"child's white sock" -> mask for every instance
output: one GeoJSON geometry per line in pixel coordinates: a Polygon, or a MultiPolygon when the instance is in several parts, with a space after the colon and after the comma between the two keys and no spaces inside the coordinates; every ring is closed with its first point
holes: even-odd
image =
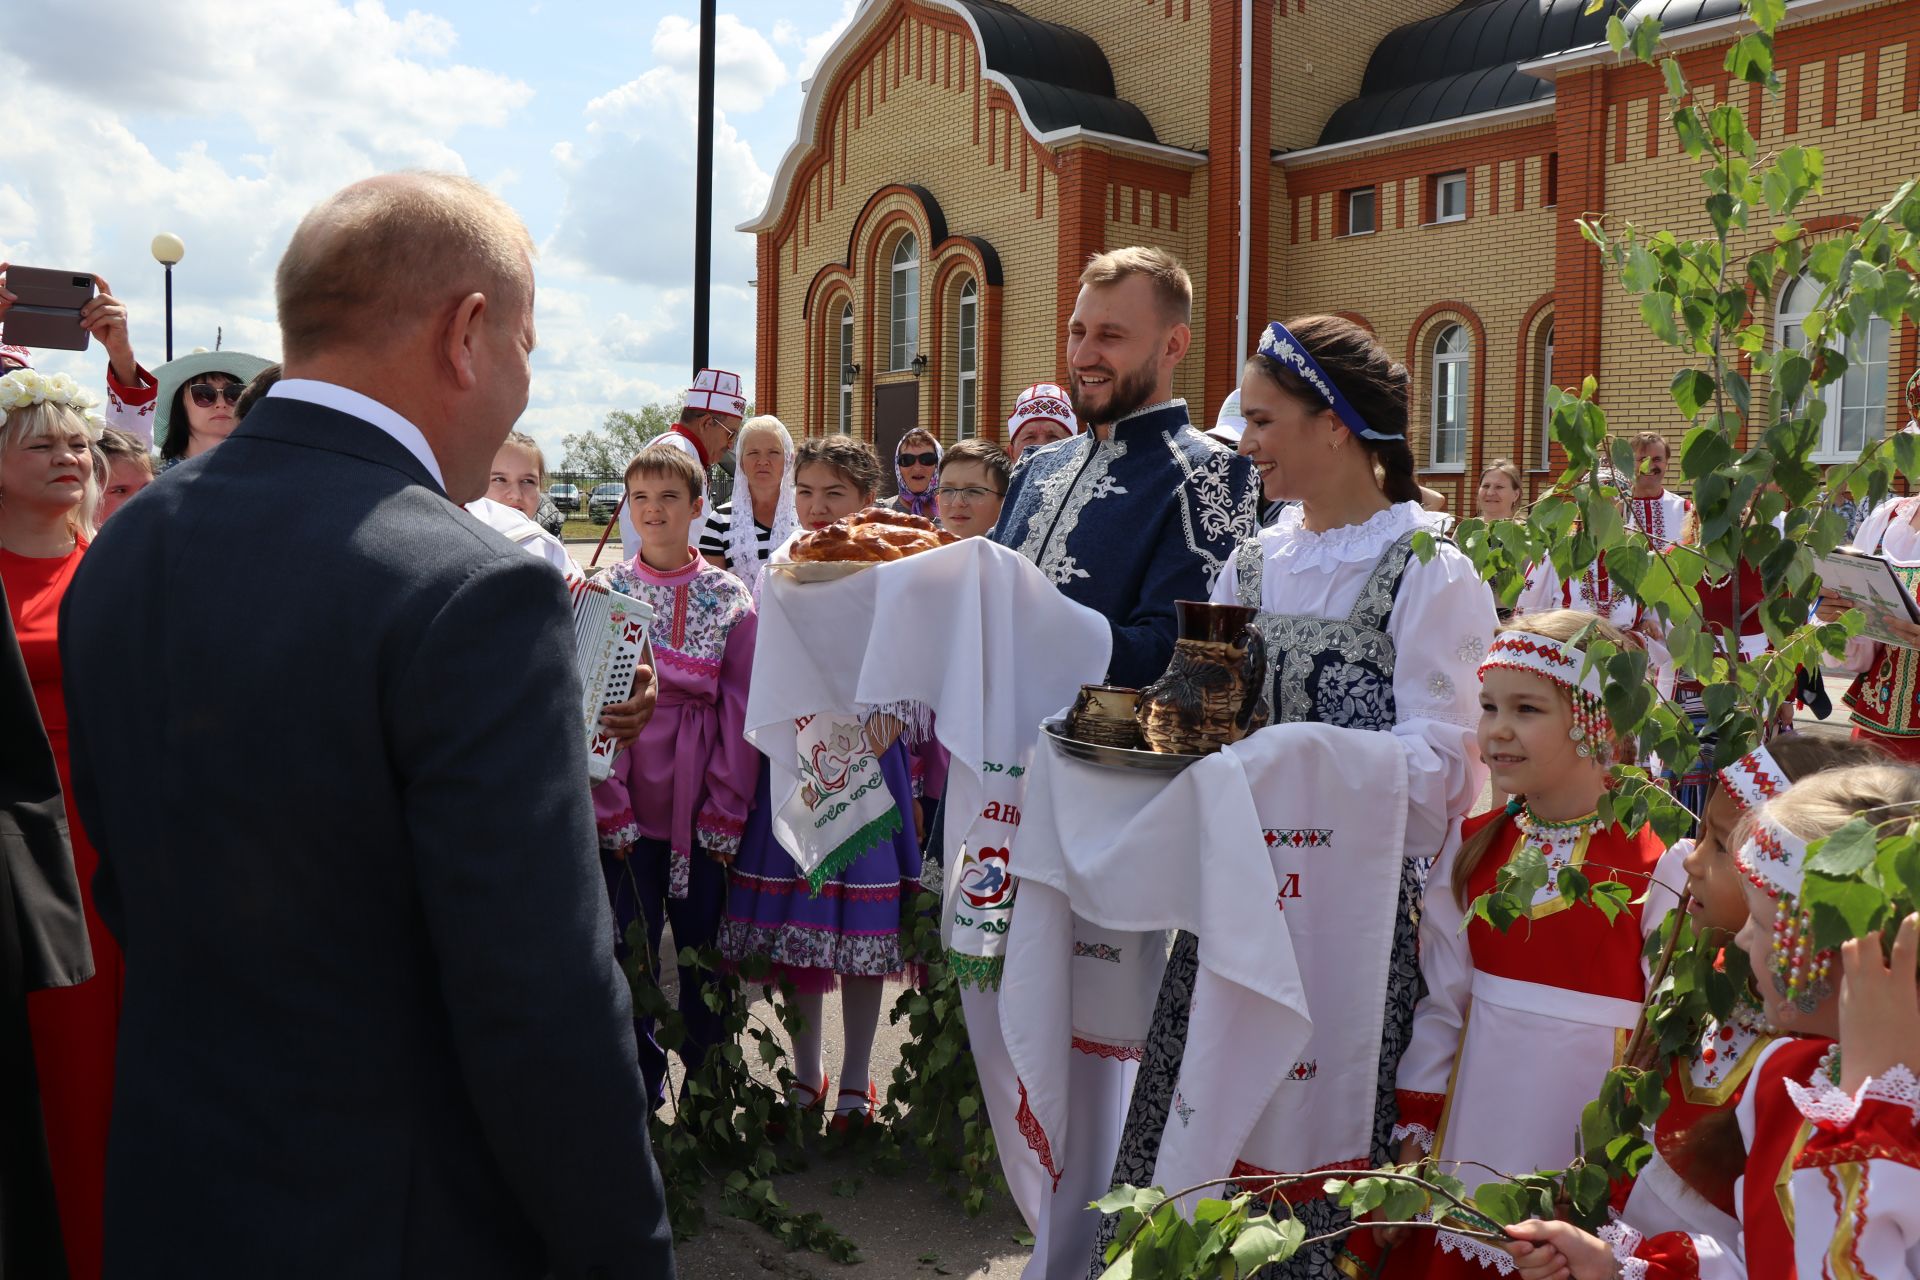
{"type": "Polygon", "coordinates": [[[823,1030],[824,992],[795,993],[792,1003],[794,1009],[805,1022],[804,1028],[794,1033],[792,1069],[799,1083],[811,1090],[818,1089],[823,1075],[823,1030]]]}
{"type": "Polygon", "coordinates": [[[868,1110],[867,1091],[871,1073],[871,1054],[884,993],[884,980],[880,978],[843,976],[841,980],[844,1049],[841,1090],[834,1107],[836,1115],[868,1110]]]}

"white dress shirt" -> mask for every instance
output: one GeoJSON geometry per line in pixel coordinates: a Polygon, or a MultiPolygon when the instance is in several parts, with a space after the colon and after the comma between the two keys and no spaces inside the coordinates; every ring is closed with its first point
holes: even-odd
{"type": "Polygon", "coordinates": [[[391,408],[361,393],[339,385],[313,379],[283,379],[267,392],[268,397],[285,397],[323,406],[363,420],[390,436],[417,459],[444,493],[445,481],[438,461],[423,433],[415,425],[391,408]]]}

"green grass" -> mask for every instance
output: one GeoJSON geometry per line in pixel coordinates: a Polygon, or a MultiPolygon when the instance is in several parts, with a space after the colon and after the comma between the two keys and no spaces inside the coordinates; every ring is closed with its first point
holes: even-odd
{"type": "MultiPolygon", "coordinates": [[[[598,540],[607,527],[606,523],[596,523],[582,516],[567,516],[561,535],[564,540],[598,540]]],[[[617,544],[620,537],[616,530],[609,540],[610,544],[617,544]]]]}

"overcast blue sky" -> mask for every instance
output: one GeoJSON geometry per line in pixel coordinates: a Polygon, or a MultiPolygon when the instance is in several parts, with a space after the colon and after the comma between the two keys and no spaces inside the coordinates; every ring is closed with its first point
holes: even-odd
{"type": "MultiPolygon", "coordinates": [[[[551,446],[615,408],[635,408],[684,388],[689,370],[697,5],[691,0],[436,0],[415,7],[375,0],[8,0],[0,78],[8,87],[6,143],[0,154],[0,261],[101,273],[132,309],[137,354],[151,368],[163,357],[162,273],[147,248],[159,230],[182,235],[188,254],[175,273],[175,352],[213,346],[218,325],[226,346],[277,357],[271,272],[298,217],[322,195],[369,173],[415,166],[463,171],[493,186],[521,212],[541,249],[534,385],[525,427],[551,446]]],[[[753,242],[730,228],[758,210],[797,121],[801,82],[850,16],[854,0],[721,3],[712,360],[753,377],[753,242]]],[[[97,349],[41,362],[96,383],[105,360],[97,349]]]]}

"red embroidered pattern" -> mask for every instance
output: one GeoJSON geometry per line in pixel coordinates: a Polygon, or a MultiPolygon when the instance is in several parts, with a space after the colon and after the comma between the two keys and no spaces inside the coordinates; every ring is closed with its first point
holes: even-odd
{"type": "Polygon", "coordinates": [[[1791,785],[1763,747],[1737,760],[1722,772],[1722,781],[1727,783],[1729,792],[1739,800],[1743,809],[1751,809],[1779,795],[1791,785]]]}
{"type": "Polygon", "coordinates": [[[1074,1036],[1071,1042],[1073,1050],[1094,1056],[1116,1060],[1143,1061],[1144,1047],[1123,1047],[1074,1036]]]}
{"type": "MultiPolygon", "coordinates": [[[[1239,1191],[1251,1191],[1261,1200],[1271,1206],[1284,1200],[1294,1205],[1327,1197],[1321,1180],[1294,1182],[1290,1179],[1273,1185],[1263,1192],[1243,1185],[1247,1181],[1278,1177],[1277,1171],[1268,1170],[1237,1159],[1230,1171],[1239,1191]]],[[[1371,1170],[1373,1164],[1363,1157],[1349,1160],[1333,1162],[1306,1172],[1310,1179],[1312,1175],[1371,1170]]]]}
{"type": "Polygon", "coordinates": [[[1024,420],[1039,419],[1056,419],[1063,425],[1072,420],[1070,407],[1063,401],[1049,397],[1035,397],[1019,405],[1017,411],[1024,420]]]}
{"type": "Polygon", "coordinates": [[[1055,1166],[1049,1142],[1030,1106],[1024,1082],[1017,1079],[1019,1101],[1016,1117],[1018,1130],[1038,1158],[1043,1167],[1052,1177],[1053,1189],[1057,1191],[1062,1174],[1055,1166]]]}
{"type": "Polygon", "coordinates": [[[1858,1143],[1806,1150],[1794,1164],[1797,1169],[1823,1169],[1839,1165],[1858,1164],[1863,1167],[1872,1160],[1882,1160],[1920,1169],[1920,1150],[1910,1147],[1892,1146],[1876,1143],[1858,1143]]]}

